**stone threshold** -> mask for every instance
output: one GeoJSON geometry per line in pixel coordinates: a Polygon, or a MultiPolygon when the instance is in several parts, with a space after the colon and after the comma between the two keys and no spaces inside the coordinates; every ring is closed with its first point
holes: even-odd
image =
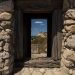
{"type": "Polygon", "coordinates": [[[34,68],[32,67],[37,68],[56,68],[54,67],[59,68],[60,66],[60,60],[54,60],[50,58],[38,58],[36,59],[32,59],[28,61],[24,62],[24,66],[27,67],[31,67],[34,68]]]}

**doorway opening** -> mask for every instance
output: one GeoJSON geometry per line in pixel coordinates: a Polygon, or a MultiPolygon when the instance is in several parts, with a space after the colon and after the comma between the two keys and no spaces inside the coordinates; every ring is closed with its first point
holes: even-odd
{"type": "Polygon", "coordinates": [[[47,19],[31,19],[31,58],[36,58],[47,57],[47,19]]]}
{"type": "Polygon", "coordinates": [[[23,16],[23,53],[25,61],[27,59],[32,59],[41,57],[42,58],[48,58],[49,57],[50,58],[52,54],[51,55],[52,51],[52,35],[51,37],[52,33],[52,13],[24,13],[23,16]]]}

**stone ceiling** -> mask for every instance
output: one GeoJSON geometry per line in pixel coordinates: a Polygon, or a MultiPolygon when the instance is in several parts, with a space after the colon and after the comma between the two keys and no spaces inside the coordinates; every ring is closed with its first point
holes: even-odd
{"type": "Polygon", "coordinates": [[[29,10],[35,11],[34,10],[36,11],[39,10],[40,11],[45,10],[49,11],[48,10],[50,11],[54,9],[62,8],[62,0],[56,0],[58,1],[54,0],[17,0],[16,4],[17,3],[16,5],[20,8],[24,10],[30,11],[29,10]]]}

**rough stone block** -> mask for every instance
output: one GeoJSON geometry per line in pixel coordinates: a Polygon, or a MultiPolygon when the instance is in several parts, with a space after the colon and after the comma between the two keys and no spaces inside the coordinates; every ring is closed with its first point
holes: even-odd
{"type": "Polygon", "coordinates": [[[7,12],[4,12],[0,14],[0,20],[10,20],[12,16],[11,14],[7,12]]]}
{"type": "Polygon", "coordinates": [[[3,29],[4,28],[0,26],[0,33],[3,29]]]}
{"type": "Polygon", "coordinates": [[[8,33],[6,34],[12,34],[12,30],[10,29],[8,29],[4,30],[8,33]]]}
{"type": "Polygon", "coordinates": [[[52,75],[62,75],[61,70],[59,69],[54,69],[53,73],[54,71],[54,74],[52,75]]]}
{"type": "Polygon", "coordinates": [[[0,63],[3,61],[1,57],[0,59],[0,63]]]}
{"type": "Polygon", "coordinates": [[[4,47],[2,48],[6,51],[9,51],[10,49],[10,44],[9,43],[5,43],[4,47]]]}
{"type": "Polygon", "coordinates": [[[46,69],[45,68],[41,68],[40,71],[41,73],[45,73],[46,69]]]}
{"type": "Polygon", "coordinates": [[[3,27],[8,26],[6,25],[11,25],[11,21],[2,21],[0,25],[3,27]]]}
{"type": "Polygon", "coordinates": [[[66,66],[67,68],[71,68],[74,67],[74,62],[67,60],[63,58],[61,59],[61,63],[63,63],[65,67],[66,66]]]}
{"type": "Polygon", "coordinates": [[[72,25],[70,32],[73,33],[75,33],[75,25],[72,25]]]}
{"type": "Polygon", "coordinates": [[[3,52],[0,52],[0,58],[4,57],[3,56],[3,52]]]}
{"type": "Polygon", "coordinates": [[[63,54],[63,57],[67,60],[74,62],[75,62],[75,51],[74,51],[67,49],[66,49],[63,54]]]}
{"type": "Polygon", "coordinates": [[[2,47],[4,43],[3,41],[0,41],[0,47],[2,47]]]}
{"type": "Polygon", "coordinates": [[[34,75],[41,75],[43,74],[39,71],[35,71],[31,74],[34,75]]]}
{"type": "Polygon", "coordinates": [[[70,31],[72,27],[73,26],[64,26],[64,28],[66,31],[70,31]]]}
{"type": "Polygon", "coordinates": [[[67,37],[67,41],[65,45],[67,47],[69,47],[75,49],[75,35],[72,35],[72,39],[68,38],[67,37]]]}
{"type": "Polygon", "coordinates": [[[4,50],[2,49],[4,48],[0,47],[0,51],[4,50]]]}
{"type": "Polygon", "coordinates": [[[10,35],[4,35],[3,38],[6,42],[10,41],[10,37],[11,39],[10,35]]]}
{"type": "Polygon", "coordinates": [[[65,23],[63,24],[68,26],[69,25],[73,25],[74,24],[75,26],[75,20],[69,19],[70,20],[66,20],[63,22],[65,23]]]}
{"type": "Polygon", "coordinates": [[[10,66],[5,66],[3,69],[3,75],[9,75],[10,74],[9,67],[10,66]]]}
{"type": "Polygon", "coordinates": [[[65,18],[70,18],[75,19],[75,10],[73,9],[69,9],[66,13],[65,18]]]}
{"type": "MultiPolygon", "coordinates": [[[[69,70],[69,68],[66,68],[65,66],[61,68],[60,67],[61,71],[60,75],[70,75],[69,70]]],[[[55,75],[56,75],[56,74],[55,73],[55,75]]]]}
{"type": "Polygon", "coordinates": [[[52,70],[47,70],[44,75],[54,75],[54,74],[52,70]]]}
{"type": "Polygon", "coordinates": [[[10,57],[10,54],[7,52],[3,52],[3,57],[1,58],[5,59],[10,57]]]}
{"type": "MultiPolygon", "coordinates": [[[[31,75],[30,71],[28,70],[30,69],[25,68],[27,69],[24,69],[21,73],[21,75],[26,75],[24,74],[31,75]]],[[[38,73],[38,75],[39,75],[39,74],[38,73]]]]}
{"type": "Polygon", "coordinates": [[[2,61],[0,64],[0,69],[4,67],[4,65],[2,61]]]}
{"type": "Polygon", "coordinates": [[[13,64],[14,62],[14,58],[12,57],[8,58],[10,59],[5,59],[5,63],[4,64],[5,66],[9,66],[13,64]]]}
{"type": "Polygon", "coordinates": [[[74,68],[72,75],[75,75],[75,70],[74,68]]]}

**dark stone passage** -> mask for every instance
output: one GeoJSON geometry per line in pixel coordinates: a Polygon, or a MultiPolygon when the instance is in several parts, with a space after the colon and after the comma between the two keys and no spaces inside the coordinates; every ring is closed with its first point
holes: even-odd
{"type": "Polygon", "coordinates": [[[30,59],[31,57],[31,19],[47,19],[48,21],[48,26],[47,27],[48,31],[47,32],[48,35],[47,38],[48,36],[47,41],[47,45],[48,43],[47,50],[47,57],[51,57],[51,44],[52,40],[51,42],[52,37],[51,39],[52,25],[52,13],[45,13],[37,14],[33,13],[35,14],[31,13],[31,14],[24,13],[23,16],[23,22],[24,20],[23,24],[24,22],[23,27],[23,35],[24,33],[23,38],[24,41],[23,44],[24,51],[23,49],[24,53],[23,53],[25,61],[26,59],[30,59]]]}

